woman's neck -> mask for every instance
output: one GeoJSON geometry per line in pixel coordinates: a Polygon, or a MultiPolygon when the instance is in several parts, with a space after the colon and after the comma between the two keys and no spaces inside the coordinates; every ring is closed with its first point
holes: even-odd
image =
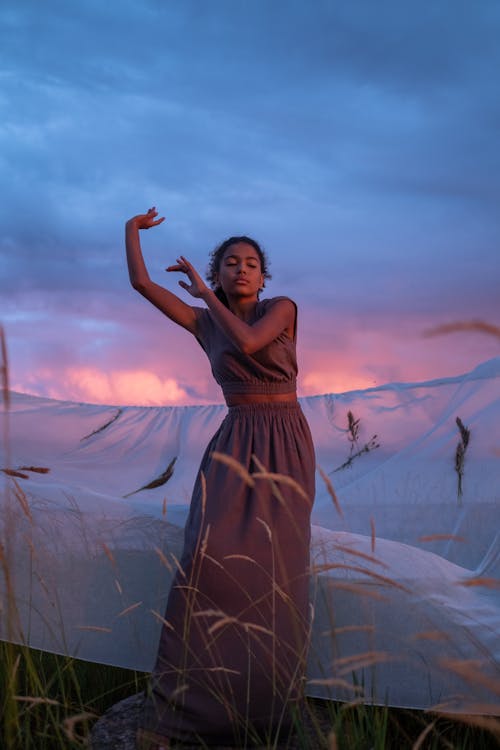
{"type": "Polygon", "coordinates": [[[252,319],[258,300],[257,298],[253,299],[229,298],[228,300],[229,308],[237,317],[246,322],[251,319],[252,319]]]}

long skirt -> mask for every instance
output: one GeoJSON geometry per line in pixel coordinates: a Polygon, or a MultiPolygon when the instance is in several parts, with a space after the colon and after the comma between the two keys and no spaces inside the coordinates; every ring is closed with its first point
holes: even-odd
{"type": "Polygon", "coordinates": [[[141,724],[146,729],[159,735],[186,741],[200,739],[207,744],[247,744],[268,742],[289,733],[303,695],[305,662],[309,629],[308,580],[311,508],[314,497],[315,456],[308,424],[298,403],[278,402],[232,407],[206,449],[195,484],[185,534],[183,553],[170,591],[155,666],[141,724]]]}

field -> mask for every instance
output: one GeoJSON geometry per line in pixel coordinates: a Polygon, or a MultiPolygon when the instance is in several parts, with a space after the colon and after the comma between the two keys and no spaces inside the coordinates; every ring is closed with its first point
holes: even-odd
{"type": "MultiPolygon", "coordinates": [[[[326,700],[320,689],[297,720],[291,750],[398,748],[491,748],[500,746],[498,655],[498,497],[496,488],[498,401],[495,379],[499,363],[491,362],[462,379],[384,388],[303,402],[313,429],[324,485],[319,485],[314,514],[313,570],[319,593],[312,642],[319,671],[308,675],[314,684],[359,686],[360,675],[376,671],[379,692],[371,706],[369,685],[362,699],[355,688],[345,701],[326,700]],[[400,659],[405,686],[391,672],[391,659],[405,653],[410,645],[426,668],[413,672],[412,661],[400,659]],[[340,637],[339,659],[330,659],[331,639],[340,637]],[[429,711],[389,708],[383,705],[429,706],[429,711]],[[454,693],[462,704],[462,714],[452,712],[454,693]],[[437,708],[436,692],[450,701],[437,708]],[[320,611],[321,596],[326,596],[324,613],[320,611]]],[[[0,612],[0,747],[4,750],[52,750],[87,747],[92,725],[115,703],[144,689],[155,646],[150,610],[161,611],[169,579],[165,554],[179,549],[187,504],[166,503],[166,497],[184,498],[199,459],[194,443],[206,444],[206,436],[221,417],[219,407],[207,408],[202,424],[187,410],[98,407],[39,399],[19,394],[9,397],[5,365],[1,463],[3,492],[0,573],[2,604],[0,612]],[[179,419],[184,419],[184,441],[178,458],[174,450],[179,419]]]]}
{"type": "MultiPolygon", "coordinates": [[[[0,690],[2,698],[1,747],[5,750],[73,750],[87,747],[88,734],[96,720],[114,703],[143,689],[148,676],[143,673],[84,662],[2,642],[0,646],[1,654],[0,690]]],[[[347,750],[381,750],[413,748],[468,750],[491,750],[500,746],[500,722],[494,719],[468,718],[456,720],[423,712],[310,700],[307,708],[308,718],[302,727],[298,725],[293,747],[301,750],[332,749],[347,750]]]]}

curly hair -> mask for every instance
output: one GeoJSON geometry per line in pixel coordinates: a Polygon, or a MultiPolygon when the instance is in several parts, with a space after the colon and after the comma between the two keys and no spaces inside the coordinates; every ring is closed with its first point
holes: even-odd
{"type": "Polygon", "coordinates": [[[270,279],[271,275],[269,271],[269,262],[266,254],[257,242],[248,236],[232,236],[225,240],[210,253],[210,258],[206,278],[218,298],[228,307],[228,302],[227,297],[217,281],[217,276],[226,250],[232,245],[238,243],[246,243],[253,247],[259,258],[264,281],[262,288],[264,288],[266,279],[270,279]]]}

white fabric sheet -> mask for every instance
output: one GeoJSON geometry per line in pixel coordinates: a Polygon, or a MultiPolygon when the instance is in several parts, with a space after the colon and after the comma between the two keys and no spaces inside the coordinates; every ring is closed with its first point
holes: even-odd
{"type": "MultiPolygon", "coordinates": [[[[314,612],[308,674],[310,695],[350,700],[361,695],[368,701],[420,708],[444,704],[448,709],[500,713],[500,589],[499,474],[500,358],[482,364],[468,375],[418,384],[393,384],[367,390],[305,398],[300,401],[313,432],[318,464],[333,485],[343,515],[338,512],[323,478],[317,473],[317,493],[313,513],[311,601],[314,612]],[[347,411],[360,419],[357,452],[376,434],[379,445],[353,459],[350,466],[337,470],[352,454],[347,431],[347,411]],[[456,447],[460,439],[457,417],[470,429],[470,441],[465,454],[462,497],[457,496],[456,447]]],[[[146,670],[152,667],[175,558],[182,549],[182,531],[194,478],[203,449],[223,418],[225,407],[113,407],[63,402],[12,393],[10,411],[3,410],[0,468],[17,468],[29,478],[0,475],[3,550],[8,562],[1,575],[0,637],[47,650],[71,654],[89,660],[146,670]],[[173,475],[164,485],[134,492],[162,474],[174,458],[173,475]],[[49,468],[47,474],[19,467],[49,468]]]]}

